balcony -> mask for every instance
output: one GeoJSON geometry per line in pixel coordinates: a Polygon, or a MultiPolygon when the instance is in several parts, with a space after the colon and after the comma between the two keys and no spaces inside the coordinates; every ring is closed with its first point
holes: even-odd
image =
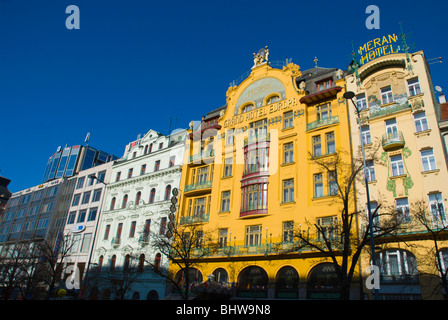
{"type": "Polygon", "coordinates": [[[189,157],[189,162],[200,163],[201,163],[201,160],[214,157],[214,150],[212,149],[208,150],[206,150],[198,153],[189,157]]]}
{"type": "Polygon", "coordinates": [[[331,125],[339,123],[339,117],[337,116],[332,116],[334,117],[329,117],[324,119],[320,119],[313,122],[309,123],[306,124],[306,129],[307,131],[315,129],[321,127],[329,125],[331,125]]]}
{"type": "Polygon", "coordinates": [[[403,135],[401,131],[394,131],[389,133],[383,134],[382,139],[382,146],[385,151],[392,151],[400,149],[404,147],[405,143],[405,141],[403,135]]]}
{"type": "Polygon", "coordinates": [[[111,241],[112,246],[115,248],[119,247],[121,243],[121,238],[113,237],[111,241]]]}
{"type": "Polygon", "coordinates": [[[196,183],[187,185],[186,185],[184,189],[184,192],[187,192],[198,191],[212,188],[212,181],[204,181],[196,183]]]}
{"type": "Polygon", "coordinates": [[[264,133],[266,134],[253,135],[249,137],[244,139],[244,146],[247,146],[251,144],[265,142],[269,142],[270,140],[270,133],[264,133]]]}
{"type": "Polygon", "coordinates": [[[209,214],[198,214],[200,215],[192,216],[184,216],[180,218],[180,224],[182,225],[187,224],[191,224],[207,222],[209,221],[209,214]]]}

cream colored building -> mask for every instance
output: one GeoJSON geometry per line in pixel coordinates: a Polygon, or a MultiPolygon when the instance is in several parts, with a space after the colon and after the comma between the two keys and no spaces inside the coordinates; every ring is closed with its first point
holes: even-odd
{"type": "MultiPolygon", "coordinates": [[[[353,103],[349,101],[351,133],[354,155],[360,154],[361,149],[360,140],[364,142],[366,157],[366,170],[372,210],[381,205],[378,213],[383,214],[389,210],[396,211],[404,229],[375,241],[376,262],[381,272],[379,295],[380,299],[435,299],[442,298],[440,287],[434,291],[439,283],[434,246],[431,234],[416,218],[417,204],[423,200],[428,224],[434,231],[442,231],[447,226],[446,211],[448,192],[448,175],[444,151],[436,115],[436,100],[427,62],[423,51],[412,53],[404,52],[400,53],[390,50],[391,54],[383,55],[351,70],[354,72],[346,77],[347,90],[354,93],[353,103]],[[360,111],[360,127],[354,103],[360,111]],[[369,162],[370,156],[376,152],[376,160],[369,162]],[[424,272],[433,276],[423,275],[424,272]]],[[[358,210],[367,218],[367,203],[365,183],[360,179],[357,185],[358,193],[358,210]]],[[[446,268],[448,252],[448,241],[438,240],[437,244],[443,257],[442,264],[446,268]]],[[[369,263],[370,254],[366,254],[362,260],[363,271],[369,263]]],[[[374,220],[374,225],[383,223],[384,215],[374,220]]],[[[361,219],[361,229],[366,227],[366,219],[361,219]]],[[[372,292],[364,288],[366,293],[372,292]]]]}

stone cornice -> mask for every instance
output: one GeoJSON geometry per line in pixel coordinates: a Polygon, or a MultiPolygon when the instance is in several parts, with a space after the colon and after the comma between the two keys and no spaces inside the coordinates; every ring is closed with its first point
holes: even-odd
{"type": "Polygon", "coordinates": [[[177,165],[175,166],[159,170],[157,171],[149,172],[142,175],[136,176],[131,178],[118,181],[110,183],[106,186],[108,190],[113,190],[119,188],[123,188],[133,186],[142,182],[150,182],[157,179],[158,180],[162,179],[166,176],[172,174],[180,174],[183,166],[177,165]]]}

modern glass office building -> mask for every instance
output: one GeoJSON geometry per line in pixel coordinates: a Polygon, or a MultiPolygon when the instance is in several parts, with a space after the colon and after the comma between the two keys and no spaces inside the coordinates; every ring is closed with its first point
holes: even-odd
{"type": "Polygon", "coordinates": [[[106,152],[94,148],[90,146],[75,145],[71,147],[58,148],[57,150],[48,160],[42,183],[63,177],[69,177],[80,171],[88,169],[111,161],[117,159],[117,157],[106,152]]]}

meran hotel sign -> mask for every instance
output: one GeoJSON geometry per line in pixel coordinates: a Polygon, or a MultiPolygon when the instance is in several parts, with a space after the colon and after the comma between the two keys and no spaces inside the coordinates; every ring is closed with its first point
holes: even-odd
{"type": "Polygon", "coordinates": [[[380,38],[376,38],[367,42],[362,46],[360,46],[358,52],[361,57],[359,61],[361,65],[362,65],[381,56],[383,56],[396,53],[400,51],[400,47],[396,45],[398,38],[396,34],[390,34],[380,38]]]}

